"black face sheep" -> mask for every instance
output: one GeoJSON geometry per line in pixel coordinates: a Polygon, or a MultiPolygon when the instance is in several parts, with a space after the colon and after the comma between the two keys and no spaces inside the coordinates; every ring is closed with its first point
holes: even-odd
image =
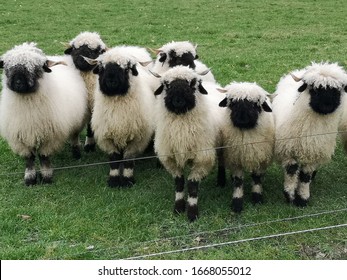
{"type": "Polygon", "coordinates": [[[66,66],[58,65],[60,62],[49,61],[42,51],[33,43],[25,43],[11,49],[1,57],[0,64],[4,71],[2,78],[2,93],[0,103],[0,131],[14,152],[26,158],[25,185],[31,185],[37,183],[37,177],[34,162],[37,153],[41,164],[41,172],[43,183],[50,183],[52,179],[53,171],[50,164],[50,156],[62,148],[65,141],[70,137],[75,145],[74,151],[79,150],[78,136],[83,127],[87,103],[87,95],[84,83],[77,70],[66,66]]]}
{"type": "MultiPolygon", "coordinates": [[[[198,188],[202,179],[207,176],[214,165],[216,154],[215,149],[218,139],[219,116],[222,111],[217,102],[213,103],[207,97],[207,92],[202,83],[201,77],[192,69],[182,66],[177,66],[164,73],[160,80],[160,85],[154,94],[157,96],[156,105],[156,125],[154,145],[160,161],[169,173],[174,177],[176,193],[174,211],[176,213],[180,213],[185,211],[186,205],[184,191],[185,182],[184,171],[185,167],[190,164],[191,168],[187,180],[188,195],[187,204],[187,213],[189,221],[194,221],[198,216],[198,188]]],[[[219,101],[224,98],[222,96],[219,101]]]]}
{"type": "Polygon", "coordinates": [[[97,81],[97,77],[92,73],[94,66],[89,64],[84,58],[85,57],[92,59],[96,59],[100,55],[106,51],[106,47],[105,43],[101,39],[99,34],[95,32],[82,32],[69,42],[64,54],[71,56],[74,66],[79,70],[82,77],[85,83],[87,89],[88,95],[88,107],[87,111],[88,115],[87,123],[87,135],[84,148],[87,152],[95,150],[95,142],[92,129],[90,123],[93,105],[94,105],[94,96],[93,96],[95,85],[97,81]]]}
{"type": "Polygon", "coordinates": [[[329,162],[334,152],[339,122],[342,114],[342,104],[345,98],[345,87],[347,84],[347,74],[339,65],[332,63],[312,63],[311,65],[302,70],[293,71],[290,75],[283,76],[277,86],[273,103],[273,110],[275,118],[276,134],[275,155],[282,164],[285,172],[284,177],[284,192],[288,202],[293,202],[299,206],[306,206],[310,196],[310,184],[314,173],[320,165],[329,162]]]}
{"type": "Polygon", "coordinates": [[[253,203],[259,203],[263,201],[262,190],[262,182],[266,169],[272,161],[275,135],[275,126],[269,99],[267,97],[267,92],[255,83],[239,83],[233,82],[220,91],[226,93],[226,97],[220,102],[219,106],[225,107],[228,113],[222,128],[222,144],[225,163],[232,173],[232,178],[234,183],[234,187],[232,203],[232,208],[234,212],[240,212],[243,208],[243,172],[247,171],[251,172],[252,182],[252,199],[253,203]]]}
{"type": "MultiPolygon", "coordinates": [[[[171,68],[179,65],[186,66],[194,70],[198,73],[202,73],[209,68],[199,60],[196,51],[197,46],[195,46],[191,43],[187,41],[183,41],[175,42],[174,41],[163,45],[160,49],[153,50],[157,56],[151,71],[158,74],[162,74],[171,68]]],[[[216,82],[214,77],[210,71],[201,77],[205,81],[216,82]]]]}
{"type": "Polygon", "coordinates": [[[96,65],[93,72],[98,75],[98,82],[95,91],[95,101],[91,123],[94,131],[96,142],[101,149],[109,154],[110,164],[110,170],[108,183],[110,187],[125,186],[131,186],[135,183],[133,173],[134,163],[133,158],[141,154],[145,150],[153,136],[154,130],[153,110],[154,96],[147,82],[149,75],[138,63],[139,61],[138,57],[149,56],[148,52],[144,49],[129,46],[122,46],[110,49],[97,59],[95,60],[86,59],[92,64],[96,65]]]}

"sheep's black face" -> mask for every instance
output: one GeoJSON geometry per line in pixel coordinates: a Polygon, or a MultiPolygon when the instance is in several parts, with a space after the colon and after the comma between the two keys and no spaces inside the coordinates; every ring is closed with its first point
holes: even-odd
{"type": "Polygon", "coordinates": [[[110,96],[121,95],[125,95],[128,91],[130,86],[129,81],[129,69],[124,69],[115,63],[108,63],[105,68],[99,67],[99,83],[101,91],[106,95],[110,96]]]}
{"type": "Polygon", "coordinates": [[[231,110],[231,114],[230,116],[231,120],[235,127],[236,127],[240,129],[250,129],[254,128],[257,124],[258,119],[260,111],[262,110],[260,106],[253,102],[251,102],[247,100],[238,100],[236,101],[232,101],[229,106],[231,110]]]}
{"type": "Polygon", "coordinates": [[[168,64],[169,62],[169,67],[173,68],[174,67],[180,65],[187,66],[193,69],[195,69],[196,65],[195,66],[194,60],[195,58],[191,52],[184,53],[182,56],[178,56],[174,50],[171,50],[169,53],[169,59],[168,64]]]}
{"type": "Polygon", "coordinates": [[[65,51],[65,54],[70,54],[77,69],[81,71],[86,72],[93,70],[94,66],[95,65],[90,65],[82,56],[87,57],[91,59],[95,59],[101,54],[105,52],[100,46],[95,49],[92,49],[87,46],[89,45],[82,45],[81,47],[77,48],[70,48],[65,51]]]}
{"type": "Polygon", "coordinates": [[[328,86],[325,88],[321,86],[317,88],[310,88],[309,92],[310,96],[310,103],[309,103],[312,109],[316,112],[324,115],[332,113],[337,109],[341,102],[341,93],[337,88],[333,88],[328,86]]]}
{"type": "Polygon", "coordinates": [[[6,75],[7,79],[7,84],[8,88],[15,92],[23,94],[32,93],[36,91],[38,87],[38,79],[42,77],[44,71],[42,67],[35,67],[33,72],[31,72],[23,65],[17,65],[5,70],[6,75]]]}
{"type": "Polygon", "coordinates": [[[164,99],[165,105],[168,110],[178,115],[183,114],[191,110],[195,107],[196,103],[194,92],[195,90],[193,86],[188,83],[188,81],[179,79],[174,81],[167,85],[166,95],[164,99]]]}

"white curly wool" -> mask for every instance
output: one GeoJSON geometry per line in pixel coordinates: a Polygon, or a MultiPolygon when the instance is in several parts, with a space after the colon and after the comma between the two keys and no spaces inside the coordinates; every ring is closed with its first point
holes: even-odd
{"type": "Polygon", "coordinates": [[[96,141],[100,148],[107,153],[120,152],[124,150],[124,158],[130,158],[142,153],[147,146],[154,132],[153,108],[154,100],[154,95],[147,83],[148,73],[141,68],[136,57],[138,53],[138,48],[121,46],[110,49],[97,60],[104,66],[108,63],[117,63],[125,68],[130,64],[137,64],[138,76],[129,75],[130,88],[126,95],[110,97],[101,93],[99,84],[97,83],[95,91],[95,104],[91,123],[95,134],[96,141]]]}
{"type": "Polygon", "coordinates": [[[81,47],[83,45],[87,45],[92,49],[96,49],[99,47],[101,47],[101,49],[105,49],[106,47],[105,43],[102,40],[100,36],[97,32],[81,32],[81,33],[69,42],[69,45],[74,47],[77,48],[81,47]]]}
{"type": "Polygon", "coordinates": [[[36,67],[42,67],[47,60],[47,58],[40,49],[38,49],[34,43],[25,44],[17,46],[2,56],[5,70],[2,77],[2,93],[0,103],[0,130],[1,134],[8,142],[13,151],[22,156],[29,156],[33,150],[37,149],[38,154],[49,155],[58,151],[69,137],[77,133],[78,134],[82,128],[85,117],[86,97],[86,90],[83,82],[77,71],[64,65],[57,65],[53,67],[51,73],[43,73],[43,77],[39,79],[39,86],[36,92],[29,94],[19,94],[10,90],[7,86],[7,78],[5,73],[9,68],[22,63],[30,72],[36,67]]]}
{"type": "MultiPolygon", "coordinates": [[[[226,108],[224,109],[229,112],[224,119],[222,130],[222,145],[227,148],[223,149],[225,162],[229,169],[233,171],[236,167],[249,172],[260,171],[264,172],[272,161],[275,136],[275,128],[273,114],[262,110],[258,117],[257,125],[253,129],[242,130],[234,126],[230,118],[230,109],[226,108]]],[[[232,100],[248,100],[260,106],[265,102],[271,104],[267,96],[268,93],[261,87],[255,83],[241,82],[243,83],[233,82],[223,88],[228,91],[225,93],[228,100],[228,106],[232,100]]]]}

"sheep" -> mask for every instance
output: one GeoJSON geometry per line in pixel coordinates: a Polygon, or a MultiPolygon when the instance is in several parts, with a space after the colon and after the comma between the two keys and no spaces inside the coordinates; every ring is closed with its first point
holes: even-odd
{"type": "Polygon", "coordinates": [[[68,43],[64,52],[66,56],[71,56],[73,61],[73,65],[79,70],[82,77],[85,83],[87,89],[88,95],[88,105],[87,112],[88,116],[86,121],[87,125],[87,133],[84,148],[85,152],[95,151],[95,141],[91,127],[90,123],[94,101],[94,96],[93,96],[95,85],[97,82],[97,78],[92,72],[93,66],[86,62],[83,57],[87,57],[93,59],[97,58],[100,55],[105,52],[107,48],[105,44],[98,33],[94,32],[82,32],[73,39],[68,43]]]}
{"type": "Polygon", "coordinates": [[[50,161],[50,157],[61,149],[65,141],[70,138],[72,142],[74,155],[80,156],[78,135],[83,128],[87,103],[87,93],[84,83],[77,70],[60,64],[64,62],[48,60],[42,50],[37,47],[36,43],[23,43],[6,52],[0,59],[0,67],[4,69],[2,77],[2,93],[0,103],[0,133],[15,153],[25,158],[26,162],[24,181],[27,186],[37,184],[37,174],[35,168],[35,158],[38,154],[41,168],[42,183],[52,183],[53,171],[50,161]],[[50,68],[56,65],[53,70],[50,68]]]}
{"type": "Polygon", "coordinates": [[[347,82],[347,72],[336,63],[320,62],[322,63],[313,63],[304,69],[295,71],[281,78],[277,86],[273,103],[273,111],[275,119],[276,134],[275,149],[275,157],[282,165],[284,169],[284,193],[287,201],[301,207],[307,206],[310,196],[310,184],[318,167],[330,161],[335,149],[338,127],[342,112],[342,104],[345,100],[345,94],[347,82]]]}
{"type": "MultiPolygon", "coordinates": [[[[162,74],[171,68],[178,65],[188,66],[189,67],[196,70],[197,74],[198,73],[206,71],[209,68],[199,60],[196,51],[197,46],[194,46],[191,42],[187,41],[181,41],[177,42],[173,41],[164,45],[158,49],[152,50],[157,56],[155,61],[151,68],[151,71],[158,74],[162,74]]],[[[209,72],[202,76],[203,81],[208,81],[216,84],[216,80],[210,70],[209,72]]]]}
{"type": "Polygon", "coordinates": [[[243,208],[243,171],[247,171],[251,172],[252,182],[252,199],[253,203],[263,203],[262,188],[262,182],[266,169],[272,163],[275,135],[275,128],[270,101],[265,90],[255,83],[241,82],[232,82],[223,89],[218,89],[227,95],[218,105],[226,109],[227,114],[221,129],[222,139],[223,153],[225,164],[231,171],[234,185],[232,204],[233,212],[240,213],[243,208]]]}
{"type": "Polygon", "coordinates": [[[148,55],[150,57],[147,51],[138,47],[126,46],[118,46],[109,50],[95,60],[85,58],[91,65],[96,65],[93,72],[99,76],[95,91],[95,101],[91,123],[92,128],[94,132],[96,142],[100,149],[109,154],[110,168],[108,183],[109,187],[129,187],[135,184],[134,173],[134,162],[133,158],[144,152],[153,136],[154,130],[153,110],[154,96],[147,82],[149,75],[139,64],[139,60],[148,55]]]}
{"type": "MultiPolygon", "coordinates": [[[[221,115],[222,111],[218,106],[218,102],[213,102],[207,98],[207,92],[203,85],[201,77],[193,69],[183,66],[177,66],[170,69],[161,76],[156,73],[156,77],[160,77],[160,85],[155,92],[157,99],[155,105],[156,126],[154,140],[154,149],[160,161],[168,172],[173,176],[175,184],[175,198],[174,213],[181,213],[185,211],[186,205],[184,191],[185,180],[184,175],[184,169],[188,164],[192,164],[187,179],[188,196],[187,203],[187,216],[190,222],[198,219],[198,187],[203,178],[207,176],[215,164],[216,153],[215,148],[218,144],[219,134],[219,122],[222,118],[221,115]]],[[[224,99],[222,95],[219,100],[224,99]]]]}

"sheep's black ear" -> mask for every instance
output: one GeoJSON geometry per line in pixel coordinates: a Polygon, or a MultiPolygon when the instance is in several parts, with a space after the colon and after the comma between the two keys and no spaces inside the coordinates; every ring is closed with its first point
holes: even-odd
{"type": "Polygon", "coordinates": [[[0,60],[0,68],[4,68],[4,61],[2,60],[0,60]]]}
{"type": "Polygon", "coordinates": [[[160,57],[159,61],[161,62],[165,62],[165,61],[167,58],[167,54],[165,53],[160,53],[160,57]]]}
{"type": "Polygon", "coordinates": [[[267,102],[264,102],[262,105],[263,110],[266,112],[272,112],[272,110],[270,106],[269,106],[267,102]]]}
{"type": "MultiPolygon", "coordinates": [[[[345,92],[347,92],[347,86],[345,86],[344,89],[345,92]]],[[[0,62],[1,63],[3,61],[0,62]]],[[[3,67],[2,65],[1,67],[3,67]]],[[[1,65],[2,64],[0,64],[0,65],[1,65]]]]}
{"type": "Polygon", "coordinates": [[[53,71],[48,67],[48,63],[46,62],[43,66],[43,70],[48,73],[49,73],[53,71]]]}
{"type": "Polygon", "coordinates": [[[137,76],[138,75],[138,71],[137,70],[136,65],[134,65],[131,67],[131,71],[133,76],[137,76]]]}
{"type": "Polygon", "coordinates": [[[94,74],[99,74],[100,71],[99,66],[100,65],[96,65],[93,69],[94,70],[92,70],[94,74]]]}
{"type": "Polygon", "coordinates": [[[194,59],[198,59],[199,57],[197,54],[194,59]]]}
{"type": "Polygon", "coordinates": [[[164,88],[164,86],[162,83],[159,88],[157,90],[156,89],[154,93],[155,97],[156,95],[160,95],[162,92],[164,88]]]}
{"type": "Polygon", "coordinates": [[[73,49],[74,48],[70,47],[64,51],[64,54],[70,55],[73,49]]]}
{"type": "Polygon", "coordinates": [[[300,92],[302,92],[307,88],[307,84],[305,82],[303,85],[298,88],[299,93],[300,92]]]}
{"type": "Polygon", "coordinates": [[[199,84],[198,88],[200,93],[203,94],[208,94],[208,93],[204,87],[203,87],[201,82],[199,82],[199,84]]]}
{"type": "Polygon", "coordinates": [[[197,79],[195,78],[190,82],[190,86],[192,89],[195,85],[197,81],[197,79]]]}
{"type": "Polygon", "coordinates": [[[219,104],[220,107],[227,107],[228,100],[226,96],[219,104]]]}

